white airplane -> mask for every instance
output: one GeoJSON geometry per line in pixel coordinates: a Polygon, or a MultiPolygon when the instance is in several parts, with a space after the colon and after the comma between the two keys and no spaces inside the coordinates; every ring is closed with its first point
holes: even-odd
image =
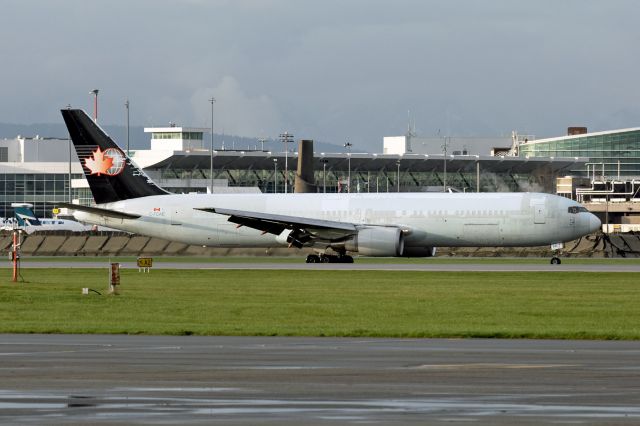
{"type": "Polygon", "coordinates": [[[37,218],[33,210],[33,205],[28,203],[13,203],[10,205],[14,208],[15,226],[23,230],[28,234],[38,231],[60,231],[83,232],[94,230],[97,227],[94,225],[86,225],[73,220],[65,219],[59,219],[37,218]]]}
{"type": "MultiPolygon", "coordinates": [[[[437,246],[524,246],[557,245],[599,230],[601,221],[575,201],[555,195],[539,193],[380,193],[352,194],[171,194],[159,187],[134,164],[106,133],[82,110],[64,109],[62,113],[97,206],[90,207],[64,203],[58,205],[72,210],[78,220],[134,233],[197,245],[217,247],[312,247],[318,254],[307,255],[307,262],[354,262],[348,252],[365,256],[434,257],[437,246]]],[[[554,256],[550,263],[560,263],[560,259],[554,256]]]]}

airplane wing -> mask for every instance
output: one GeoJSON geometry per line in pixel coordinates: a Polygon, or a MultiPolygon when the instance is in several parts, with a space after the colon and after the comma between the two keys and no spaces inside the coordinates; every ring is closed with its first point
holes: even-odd
{"type": "Polygon", "coordinates": [[[195,208],[199,210],[229,216],[228,221],[255,229],[278,236],[287,230],[291,231],[287,238],[287,242],[296,247],[301,247],[313,240],[334,241],[341,241],[353,235],[357,232],[356,224],[326,220],[274,214],[219,208],[195,208]]]}
{"type": "Polygon", "coordinates": [[[137,219],[141,217],[141,215],[121,212],[119,211],[102,208],[85,206],[69,203],[64,203],[57,202],[56,205],[62,208],[66,208],[70,210],[80,211],[101,216],[114,218],[121,219],[137,219]]]}

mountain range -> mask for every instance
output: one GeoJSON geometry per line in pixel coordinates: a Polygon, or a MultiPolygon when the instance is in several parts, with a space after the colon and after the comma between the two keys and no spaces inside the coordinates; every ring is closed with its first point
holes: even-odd
{"type": "MultiPolygon", "coordinates": [[[[14,124],[0,122],[0,138],[12,139],[18,136],[27,137],[39,136],[45,138],[55,138],[66,139],[68,135],[66,127],[61,123],[14,124]]],[[[262,144],[257,138],[253,138],[231,135],[214,134],[214,149],[219,149],[223,147],[228,150],[262,150],[262,144]]],[[[150,149],[150,135],[144,132],[144,126],[130,126],[130,149],[150,149]]],[[[122,148],[126,150],[126,127],[117,125],[105,125],[104,129],[122,148]]],[[[314,151],[318,152],[337,153],[345,152],[345,148],[340,145],[314,141],[314,151]]],[[[264,142],[264,151],[284,152],[281,141],[267,138],[264,142]]],[[[297,151],[297,140],[289,145],[289,151],[297,151]]],[[[209,133],[204,134],[204,146],[209,147],[209,133]]],[[[354,146],[353,152],[362,152],[356,151],[354,146]]]]}

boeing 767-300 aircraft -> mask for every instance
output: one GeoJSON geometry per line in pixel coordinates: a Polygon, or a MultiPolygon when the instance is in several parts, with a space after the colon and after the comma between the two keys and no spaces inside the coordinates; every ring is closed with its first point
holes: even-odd
{"type": "MultiPolygon", "coordinates": [[[[354,262],[348,252],[366,256],[397,257],[429,257],[434,255],[436,246],[536,246],[563,243],[596,231],[602,226],[600,220],[575,201],[555,195],[540,193],[433,193],[283,194],[171,194],[158,186],[130,160],[111,138],[82,110],[63,109],[62,114],[96,203],[95,207],[63,203],[58,204],[73,210],[77,220],[134,233],[191,244],[215,247],[312,247],[318,254],[307,255],[307,262],[354,262]]],[[[560,263],[560,258],[554,257],[551,263],[560,263]]]]}

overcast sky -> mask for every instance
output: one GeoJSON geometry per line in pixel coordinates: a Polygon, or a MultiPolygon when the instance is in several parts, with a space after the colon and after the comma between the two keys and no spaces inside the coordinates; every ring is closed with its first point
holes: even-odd
{"type": "Polygon", "coordinates": [[[0,30],[0,122],[17,123],[61,122],[59,109],[69,104],[91,111],[90,89],[99,88],[100,122],[107,124],[125,124],[125,98],[131,101],[131,122],[137,125],[166,125],[170,120],[182,125],[210,127],[210,97],[215,96],[214,129],[216,133],[273,137],[286,129],[298,138],[309,138],[342,145],[347,139],[362,150],[381,151],[383,136],[404,134],[409,110],[419,135],[500,136],[515,130],[541,137],[563,135],[569,125],[586,125],[591,131],[640,126],[640,1],[514,1],[340,0],[172,1],[166,0],[50,1],[0,0],[2,19],[0,30]]]}

